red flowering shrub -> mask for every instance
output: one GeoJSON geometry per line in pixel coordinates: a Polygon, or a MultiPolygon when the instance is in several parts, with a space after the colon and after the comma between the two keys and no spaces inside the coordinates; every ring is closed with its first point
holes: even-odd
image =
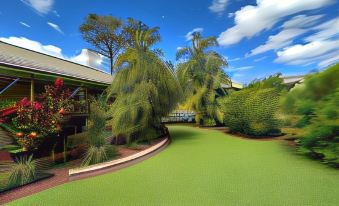
{"type": "Polygon", "coordinates": [[[38,146],[42,139],[44,137],[51,134],[56,134],[61,130],[60,123],[65,111],[69,111],[70,101],[69,99],[70,95],[70,91],[63,89],[63,79],[57,78],[53,86],[49,85],[45,86],[45,92],[39,96],[35,102],[29,102],[26,97],[17,104],[16,113],[16,117],[12,119],[13,124],[20,132],[16,134],[17,141],[23,148],[32,149],[38,146]]]}

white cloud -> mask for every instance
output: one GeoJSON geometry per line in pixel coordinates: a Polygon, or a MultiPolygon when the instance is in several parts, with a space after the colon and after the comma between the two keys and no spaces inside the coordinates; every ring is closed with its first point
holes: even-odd
{"type": "Polygon", "coordinates": [[[254,58],[254,62],[259,62],[267,58],[267,56],[265,56],[255,59],[254,58]]]}
{"type": "Polygon", "coordinates": [[[35,10],[38,14],[43,15],[49,13],[53,6],[54,2],[54,0],[21,0],[21,1],[35,10]]]}
{"type": "Polygon", "coordinates": [[[53,13],[56,17],[60,17],[59,13],[55,10],[52,11],[53,13]]]}
{"type": "Polygon", "coordinates": [[[47,22],[48,25],[60,33],[63,34],[63,32],[58,25],[50,22],[47,22]]]}
{"type": "Polygon", "coordinates": [[[185,35],[186,41],[190,41],[193,37],[193,34],[196,32],[201,32],[199,33],[203,32],[203,28],[198,27],[200,28],[195,28],[191,31],[189,32],[185,35]]]}
{"type": "Polygon", "coordinates": [[[19,22],[20,24],[26,27],[30,28],[31,26],[24,22],[19,22]]]}
{"type": "Polygon", "coordinates": [[[314,41],[303,45],[299,44],[295,45],[285,48],[281,51],[278,51],[277,54],[278,57],[275,60],[275,62],[288,64],[295,65],[308,63],[312,63],[326,57],[327,54],[334,51],[339,51],[339,40],[333,40],[335,41],[327,40],[322,40],[318,41],[314,41]]]}
{"type": "Polygon", "coordinates": [[[239,42],[245,38],[250,38],[254,36],[259,34],[261,31],[269,29],[278,22],[284,17],[303,11],[315,9],[323,7],[335,1],[332,0],[309,0],[305,1],[295,0],[284,1],[280,0],[257,0],[257,6],[249,5],[243,7],[235,13],[235,17],[234,19],[235,25],[223,32],[219,35],[218,40],[220,45],[229,45],[234,44],[239,42]]]}
{"type": "Polygon", "coordinates": [[[213,0],[212,4],[208,7],[211,12],[216,13],[219,15],[222,15],[225,10],[228,3],[228,0],[213,0]]]}
{"type": "Polygon", "coordinates": [[[244,67],[240,67],[234,68],[235,67],[226,68],[225,71],[228,72],[236,72],[248,70],[253,68],[253,66],[242,66],[244,67]]]}
{"type": "Polygon", "coordinates": [[[318,67],[321,68],[325,68],[334,64],[338,63],[339,61],[339,54],[337,53],[333,53],[333,56],[329,58],[327,58],[324,60],[322,60],[319,64],[318,62],[318,67]]]}
{"type": "Polygon", "coordinates": [[[242,58],[238,57],[232,59],[228,57],[225,57],[228,62],[232,62],[242,60],[240,59],[242,58]]]}
{"type": "Polygon", "coordinates": [[[0,41],[1,41],[24,48],[42,53],[49,55],[78,63],[84,65],[97,68],[100,68],[103,61],[103,57],[102,56],[90,51],[86,49],[82,49],[81,53],[77,55],[70,57],[68,57],[62,53],[62,49],[56,46],[52,45],[44,45],[37,41],[31,40],[24,37],[15,37],[13,36],[8,38],[2,37],[0,37],[0,41]]]}
{"type": "Polygon", "coordinates": [[[289,20],[285,22],[284,23],[282,26],[284,28],[304,28],[312,26],[316,23],[317,23],[319,19],[323,17],[325,15],[315,15],[311,16],[303,15],[298,15],[296,16],[295,16],[289,20]]]}
{"type": "Polygon", "coordinates": [[[87,49],[82,49],[81,53],[78,55],[70,58],[71,61],[76,62],[80,64],[81,64],[89,66],[96,68],[99,68],[103,61],[103,57],[100,55],[87,49]]]}
{"type": "Polygon", "coordinates": [[[21,47],[26,48],[31,50],[58,57],[63,58],[63,56],[61,52],[61,49],[55,46],[51,45],[44,45],[39,42],[28,39],[24,37],[17,37],[11,36],[13,37],[6,38],[2,37],[0,40],[1,41],[11,44],[21,47]]]}
{"type": "Polygon", "coordinates": [[[269,51],[270,50],[275,50],[280,49],[289,45],[292,44],[294,39],[312,29],[312,28],[309,27],[311,26],[318,22],[318,20],[324,15],[305,16],[307,15],[298,15],[287,21],[282,25],[283,30],[277,34],[269,36],[267,42],[266,40],[265,44],[261,45],[254,49],[248,54],[246,54],[247,57],[252,56],[269,51]]]}
{"type": "Polygon", "coordinates": [[[283,63],[297,65],[308,65],[318,63],[318,67],[322,68],[334,63],[338,62],[339,42],[339,33],[337,28],[339,27],[339,17],[328,21],[317,26],[310,28],[316,32],[305,38],[304,41],[307,43],[294,45],[283,49],[277,52],[277,57],[274,62],[283,63]]]}
{"type": "Polygon", "coordinates": [[[333,19],[313,28],[313,29],[318,30],[319,30],[318,32],[304,39],[309,42],[311,41],[322,40],[324,40],[329,39],[333,37],[338,37],[339,35],[339,29],[338,31],[339,25],[339,17],[333,19]]]}
{"type": "Polygon", "coordinates": [[[246,54],[247,57],[252,56],[266,52],[270,50],[274,50],[282,48],[291,44],[292,43],[294,38],[306,32],[308,30],[300,29],[286,29],[288,30],[284,30],[279,33],[278,34],[269,36],[269,37],[265,44],[261,45],[254,49],[248,54],[246,54]]]}

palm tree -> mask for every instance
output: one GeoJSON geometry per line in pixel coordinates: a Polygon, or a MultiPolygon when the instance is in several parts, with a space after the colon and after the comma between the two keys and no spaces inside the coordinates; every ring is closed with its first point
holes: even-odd
{"type": "Polygon", "coordinates": [[[115,63],[115,68],[118,68],[118,72],[108,92],[109,96],[113,96],[116,98],[111,107],[112,123],[113,135],[122,135],[126,136],[129,142],[131,141],[156,137],[165,133],[165,128],[161,123],[161,117],[165,116],[176,107],[181,95],[180,85],[175,75],[166,63],[161,58],[162,51],[158,49],[152,49],[153,45],[160,41],[159,27],[149,28],[144,24],[139,21],[139,25],[134,31],[129,45],[123,53],[119,55],[115,63]]]}
{"type": "Polygon", "coordinates": [[[226,60],[216,52],[209,49],[211,47],[218,46],[218,44],[215,37],[202,38],[200,33],[193,33],[192,46],[179,49],[176,56],[177,60],[181,60],[177,67],[177,76],[184,90],[187,100],[185,104],[196,112],[196,122],[199,124],[207,125],[211,126],[222,122],[223,116],[216,99],[218,95],[216,90],[220,88],[222,83],[227,84],[231,82],[229,78],[222,69],[228,65],[226,60]]]}

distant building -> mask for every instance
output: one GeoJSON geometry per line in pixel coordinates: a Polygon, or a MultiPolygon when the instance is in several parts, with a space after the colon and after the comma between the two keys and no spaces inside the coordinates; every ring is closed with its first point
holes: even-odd
{"type": "Polygon", "coordinates": [[[280,77],[283,79],[283,83],[289,86],[291,87],[289,88],[293,88],[296,84],[299,84],[303,82],[305,77],[305,75],[298,75],[294,76],[286,76],[280,77]]]}
{"type": "Polygon", "coordinates": [[[243,84],[235,82],[232,81],[230,84],[226,84],[222,83],[221,86],[221,88],[226,89],[232,89],[239,90],[243,89],[243,84]]]}

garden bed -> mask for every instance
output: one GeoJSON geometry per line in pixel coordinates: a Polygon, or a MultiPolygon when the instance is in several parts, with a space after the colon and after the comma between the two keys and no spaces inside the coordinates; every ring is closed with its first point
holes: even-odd
{"type": "Polygon", "coordinates": [[[154,144],[149,147],[140,148],[140,150],[136,150],[132,151],[129,148],[122,146],[118,149],[120,156],[120,158],[116,159],[110,161],[97,164],[84,167],[75,168],[69,170],[69,176],[75,176],[80,175],[86,173],[94,172],[98,170],[102,170],[108,168],[114,167],[118,165],[124,164],[137,159],[142,158],[142,157],[154,152],[159,149],[166,145],[169,141],[169,137],[167,137],[163,139],[158,139],[154,144]]]}
{"type": "Polygon", "coordinates": [[[18,188],[29,185],[30,184],[46,179],[51,177],[55,175],[54,174],[48,173],[42,173],[38,175],[37,176],[33,181],[32,181],[23,185],[16,185],[8,187],[0,187],[0,193],[5,192],[18,188]]]}
{"type": "MultiPolygon", "coordinates": [[[[1,191],[1,195],[0,205],[11,201],[17,199],[30,195],[34,194],[41,191],[66,183],[75,179],[81,179],[89,177],[103,174],[109,172],[113,172],[122,168],[128,167],[153,155],[160,151],[161,148],[148,154],[143,156],[135,161],[130,161],[125,164],[122,163],[115,167],[110,167],[103,170],[88,173],[75,176],[71,178],[69,176],[69,169],[74,168],[80,167],[81,163],[80,159],[74,160],[61,164],[55,165],[49,172],[54,175],[50,178],[46,179],[41,179],[26,185],[2,192],[1,191]]],[[[160,143],[165,140],[168,140],[168,138],[159,138],[152,141],[150,145],[138,145],[138,147],[131,148],[124,145],[117,147],[118,154],[117,158],[120,159],[135,155],[146,150],[151,147],[160,143]]]]}

